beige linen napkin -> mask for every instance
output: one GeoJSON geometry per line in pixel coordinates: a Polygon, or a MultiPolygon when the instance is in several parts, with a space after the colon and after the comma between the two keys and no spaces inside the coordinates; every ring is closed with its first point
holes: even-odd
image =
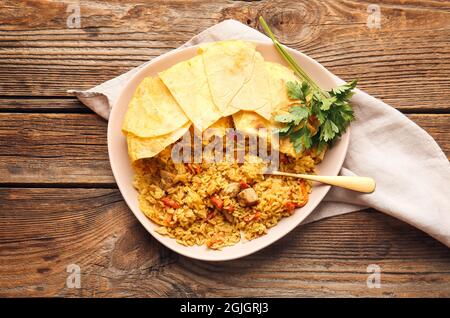
{"type": "MultiPolygon", "coordinates": [[[[402,114],[390,106],[359,90],[352,99],[357,120],[352,123],[349,149],[340,175],[357,175],[374,177],[377,182],[377,190],[371,194],[360,194],[351,191],[333,187],[322,202],[304,223],[318,220],[327,217],[361,210],[367,207],[371,207],[413,225],[450,247],[450,163],[442,151],[430,135],[402,114]]],[[[148,62],[114,79],[110,80],[87,91],[71,91],[85,104],[107,120],[111,108],[122,88],[131,76],[148,62]]],[[[203,42],[231,39],[270,41],[265,35],[239,22],[232,20],[226,20],[204,31],[186,43],[182,47],[190,46],[203,42]]]]}

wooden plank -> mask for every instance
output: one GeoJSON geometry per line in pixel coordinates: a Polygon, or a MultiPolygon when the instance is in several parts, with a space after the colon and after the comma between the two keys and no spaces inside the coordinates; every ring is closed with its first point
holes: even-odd
{"type": "Polygon", "coordinates": [[[82,183],[93,184],[102,183],[113,184],[114,180],[109,164],[106,137],[107,122],[94,114],[19,114],[1,113],[0,118],[0,174],[4,183],[45,183],[49,184],[58,183],[82,183]]]}
{"type": "Polygon", "coordinates": [[[415,297],[450,296],[450,250],[423,233],[399,221],[376,212],[360,212],[332,218],[298,228],[274,245],[241,260],[219,263],[200,262],[182,257],[166,249],[148,234],[128,209],[117,189],[33,189],[1,188],[0,196],[0,296],[173,296],[184,297],[207,296],[383,296],[387,297],[398,296],[415,297]],[[366,287],[367,267],[370,263],[381,266],[381,289],[370,289],[366,287]],[[81,267],[81,289],[66,288],[67,268],[72,263],[81,267]]]}
{"type": "MultiPolygon", "coordinates": [[[[0,98],[0,112],[17,112],[40,113],[92,113],[94,112],[74,97],[47,97],[43,96],[39,97],[35,96],[5,96],[0,98]]],[[[446,109],[442,108],[438,108],[432,109],[426,106],[420,105],[416,105],[417,108],[406,108],[400,107],[399,110],[407,114],[411,113],[413,111],[420,113],[446,113],[446,109]]]]}
{"type": "Polygon", "coordinates": [[[162,0],[142,3],[131,0],[110,3],[86,2],[81,3],[81,29],[68,29],[66,22],[70,13],[66,12],[68,4],[73,2],[40,0],[31,2],[26,6],[17,6],[13,0],[0,2],[0,13],[2,20],[0,27],[0,95],[66,96],[66,89],[85,89],[118,75],[143,62],[177,47],[202,30],[224,19],[234,18],[258,29],[257,17],[262,14],[273,28],[277,36],[288,45],[304,52],[316,59],[345,80],[358,78],[363,89],[400,109],[417,110],[450,111],[448,97],[450,90],[450,2],[422,1],[407,2],[390,0],[379,2],[381,10],[381,29],[369,29],[366,25],[368,17],[367,8],[370,2],[328,0],[324,1],[269,1],[253,2],[162,0]]]}
{"type": "Polygon", "coordinates": [[[406,116],[423,128],[425,130],[435,139],[450,160],[450,114],[409,114],[406,116]]]}
{"type": "MultiPolygon", "coordinates": [[[[93,114],[34,114],[0,113],[0,172],[1,178],[0,183],[9,184],[98,184],[115,185],[108,159],[106,136],[107,122],[93,114]]],[[[450,157],[450,114],[444,114],[413,114],[408,116],[432,135],[441,146],[446,155],[450,157]]]]}
{"type": "Polygon", "coordinates": [[[25,97],[21,98],[17,97],[8,98],[0,98],[0,112],[48,112],[50,113],[55,112],[92,113],[92,111],[75,98],[31,98],[25,97]]]}

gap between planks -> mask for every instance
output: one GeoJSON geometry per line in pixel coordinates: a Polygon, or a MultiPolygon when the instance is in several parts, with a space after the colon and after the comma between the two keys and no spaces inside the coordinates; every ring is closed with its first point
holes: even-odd
{"type": "MultiPolygon", "coordinates": [[[[83,104],[74,96],[29,96],[15,95],[17,96],[0,95],[0,113],[37,113],[35,114],[44,113],[50,114],[54,113],[57,114],[61,113],[82,114],[91,114],[94,112],[83,104]],[[47,103],[52,103],[55,102],[59,105],[51,107],[44,105],[47,103]],[[30,106],[26,105],[27,100],[36,105],[30,106]],[[64,105],[64,103],[68,103],[70,105],[64,105]]],[[[431,108],[418,106],[406,108],[404,107],[395,108],[405,114],[412,114],[410,115],[419,114],[423,115],[430,114],[450,114],[450,105],[447,107],[431,108]]]]}

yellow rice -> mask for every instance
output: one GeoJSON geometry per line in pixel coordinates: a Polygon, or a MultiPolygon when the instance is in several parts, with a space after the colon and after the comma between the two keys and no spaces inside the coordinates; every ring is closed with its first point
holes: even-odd
{"type": "MultiPolygon", "coordinates": [[[[309,183],[291,178],[276,176],[265,176],[260,173],[264,165],[259,158],[251,158],[248,154],[243,165],[235,162],[203,163],[197,165],[201,171],[197,173],[184,164],[174,164],[170,158],[171,145],[156,157],[137,161],[134,165],[135,176],[134,185],[138,191],[140,208],[147,217],[159,225],[157,232],[162,235],[166,235],[174,239],[179,243],[186,246],[201,245],[206,244],[209,248],[218,249],[235,244],[241,240],[241,235],[248,240],[254,239],[265,234],[284,217],[289,217],[295,211],[287,208],[287,202],[307,202],[311,187],[309,183]],[[241,204],[237,198],[224,195],[223,190],[229,183],[242,181],[252,186],[259,198],[257,205],[249,207],[241,204]],[[160,170],[165,170],[175,174],[178,182],[169,188],[164,190],[160,180],[160,170]],[[211,201],[211,196],[219,196],[225,207],[233,206],[234,210],[230,213],[216,208],[211,201]],[[177,208],[168,207],[161,200],[167,197],[177,203],[177,208]],[[225,213],[229,214],[227,219],[225,213]]],[[[312,153],[302,155],[296,159],[282,155],[280,166],[280,170],[298,173],[314,173],[315,164],[319,161],[322,156],[317,156],[312,153]]]]}

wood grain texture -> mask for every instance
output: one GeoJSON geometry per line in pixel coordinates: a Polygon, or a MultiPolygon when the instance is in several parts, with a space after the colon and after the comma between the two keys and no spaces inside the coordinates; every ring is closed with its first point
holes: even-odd
{"type": "Polygon", "coordinates": [[[75,98],[40,98],[32,97],[32,98],[24,96],[25,97],[6,97],[0,98],[0,112],[16,112],[39,113],[93,113],[92,111],[75,98]]]}
{"type": "Polygon", "coordinates": [[[201,262],[179,256],[161,245],[145,231],[125,205],[117,189],[26,189],[0,188],[0,224],[3,234],[0,239],[0,296],[96,296],[100,297],[157,296],[200,297],[205,296],[364,296],[450,296],[450,251],[435,240],[399,221],[372,211],[358,213],[332,218],[300,227],[272,246],[241,260],[218,263],[201,262]],[[366,288],[368,264],[378,264],[382,269],[380,290],[366,288]],[[81,267],[81,289],[66,288],[67,267],[71,263],[81,267]]]}
{"type": "Polygon", "coordinates": [[[448,1],[389,0],[375,1],[381,7],[381,29],[367,29],[368,5],[374,1],[338,0],[215,1],[197,0],[151,0],[98,1],[2,0],[0,4],[0,296],[96,296],[100,297],[165,296],[183,297],[222,296],[246,297],[269,296],[310,296],[450,297],[450,250],[420,231],[404,223],[372,210],[339,216],[300,227],[275,244],[254,255],[235,261],[220,263],[200,262],[181,257],[162,246],[142,227],[126,206],[114,182],[108,160],[106,138],[107,123],[66,93],[66,89],[87,89],[177,47],[199,32],[225,19],[232,18],[258,29],[257,16],[263,15],[279,38],[286,44],[311,56],[344,79],[358,78],[361,88],[400,110],[434,137],[450,159],[450,5],[448,1]],[[81,266],[81,289],[66,288],[67,268],[71,263],[81,266]],[[366,284],[368,264],[380,265],[382,270],[380,289],[369,289],[366,284]],[[70,3],[80,3],[81,29],[69,29],[66,24],[70,3]]]}
{"type": "Polygon", "coordinates": [[[102,183],[113,183],[114,181],[109,165],[106,138],[106,121],[94,114],[23,114],[1,113],[0,118],[0,169],[1,183],[87,183],[91,184],[102,183]]]}
{"type": "MultiPolygon", "coordinates": [[[[32,184],[106,184],[115,185],[108,159],[106,136],[107,122],[93,114],[58,114],[0,113],[0,183],[15,184],[19,183],[32,184]]],[[[450,115],[420,114],[408,114],[410,118],[430,133],[442,147],[446,155],[450,157],[450,115]]]]}
{"type": "Polygon", "coordinates": [[[133,0],[106,2],[80,1],[81,29],[69,29],[66,22],[70,13],[66,12],[69,2],[40,0],[26,1],[19,7],[14,0],[0,2],[0,95],[10,95],[67,96],[66,89],[87,89],[182,44],[195,34],[224,19],[233,18],[258,29],[257,16],[263,15],[283,42],[313,57],[339,76],[348,80],[355,78],[360,79],[360,87],[398,108],[411,110],[424,109],[446,111],[450,110],[448,98],[450,91],[450,3],[443,1],[377,1],[381,9],[381,29],[369,29],[366,25],[368,15],[367,8],[371,1],[308,0],[243,2],[239,1],[137,1],[133,0]]]}

